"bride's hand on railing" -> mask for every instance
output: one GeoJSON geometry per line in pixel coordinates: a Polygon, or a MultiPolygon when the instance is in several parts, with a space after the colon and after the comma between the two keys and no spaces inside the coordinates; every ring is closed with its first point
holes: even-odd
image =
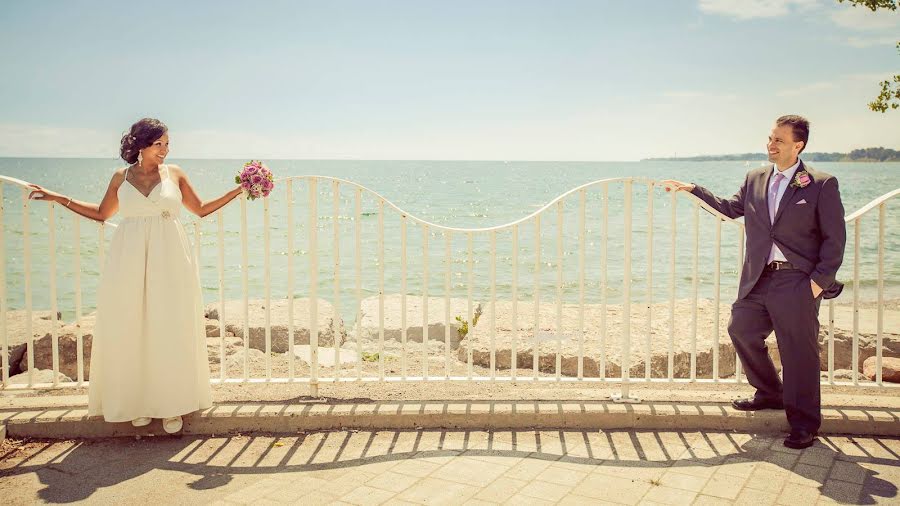
{"type": "Polygon", "coordinates": [[[660,182],[666,187],[667,192],[674,190],[675,191],[686,191],[691,192],[695,188],[695,184],[685,183],[675,180],[664,180],[660,182]]]}
{"type": "Polygon", "coordinates": [[[28,187],[32,190],[28,198],[32,200],[53,201],[62,204],[71,200],[58,193],[48,190],[36,184],[29,184],[28,187]]]}

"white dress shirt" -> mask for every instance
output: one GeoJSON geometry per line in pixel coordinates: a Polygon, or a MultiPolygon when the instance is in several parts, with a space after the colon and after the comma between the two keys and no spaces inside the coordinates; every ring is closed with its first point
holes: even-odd
{"type": "MultiPolygon", "coordinates": [[[[785,178],[781,184],[776,197],[775,210],[776,208],[776,215],[782,199],[788,187],[793,182],[793,177],[800,164],[799,158],[796,164],[781,172],[785,178]]],[[[772,249],[774,261],[788,261],[775,243],[773,243],[772,249]]],[[[768,191],[770,194],[773,184],[774,186],[774,177],[779,171],[778,166],[774,164],[772,177],[770,179],[768,191]]]]}

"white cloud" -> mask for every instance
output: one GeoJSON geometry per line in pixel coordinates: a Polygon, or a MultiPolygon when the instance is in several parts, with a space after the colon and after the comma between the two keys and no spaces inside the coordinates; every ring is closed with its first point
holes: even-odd
{"type": "Polygon", "coordinates": [[[742,20],[758,18],[768,18],[784,16],[797,11],[806,11],[816,8],[819,4],[819,0],[699,0],[699,8],[703,13],[721,15],[742,20]]]}
{"type": "Polygon", "coordinates": [[[893,32],[895,40],[900,32],[900,11],[890,11],[882,9],[878,11],[874,12],[867,8],[861,7],[849,7],[841,8],[836,10],[831,14],[831,18],[834,23],[841,27],[859,31],[893,32]]]}
{"type": "Polygon", "coordinates": [[[887,36],[865,37],[851,36],[847,38],[848,45],[858,48],[863,48],[875,46],[887,46],[896,44],[900,40],[900,36],[887,36]]]}
{"type": "Polygon", "coordinates": [[[831,90],[837,88],[837,83],[831,82],[819,82],[795,87],[782,90],[776,93],[776,95],[782,97],[801,96],[827,90],[831,90]]]}
{"type": "Polygon", "coordinates": [[[15,124],[0,124],[0,156],[40,157],[44,156],[65,157],[117,157],[121,132],[104,131],[92,129],[15,124]]]}
{"type": "Polygon", "coordinates": [[[738,98],[736,94],[717,93],[697,91],[664,91],[661,96],[668,98],[685,101],[686,100],[703,100],[732,101],[738,98]]]}

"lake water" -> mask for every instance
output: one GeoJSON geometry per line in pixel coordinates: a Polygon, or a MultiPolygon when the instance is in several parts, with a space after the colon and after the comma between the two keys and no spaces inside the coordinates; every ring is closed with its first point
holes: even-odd
{"type": "MultiPolygon", "coordinates": [[[[630,176],[659,180],[669,178],[700,183],[723,197],[735,193],[750,166],[743,162],[572,162],[268,160],[276,177],[315,175],[339,177],[368,187],[411,215],[436,224],[464,228],[494,227],[524,218],[566,191],[591,181],[630,176]]],[[[120,161],[107,159],[68,159],[0,158],[0,174],[38,183],[80,200],[98,202],[120,161]]],[[[900,163],[815,163],[814,167],[838,176],[846,215],[900,186],[900,163]]],[[[21,192],[13,185],[5,184],[3,193],[6,254],[7,296],[10,308],[25,307],[21,192]]],[[[353,320],[355,297],[354,189],[342,184],[338,214],[339,235],[340,297],[344,319],[353,320]]],[[[668,194],[656,187],[653,197],[653,300],[666,300],[670,290],[671,206],[668,194]]],[[[600,301],[602,215],[602,192],[599,185],[586,191],[585,298],[590,304],[600,301]]],[[[55,222],[59,309],[70,319],[74,309],[75,243],[72,214],[57,206],[55,222]]],[[[609,185],[608,262],[608,302],[621,302],[624,259],[624,194],[622,184],[609,185]]],[[[287,297],[287,201],[284,183],[278,183],[270,201],[272,297],[287,297]]],[[[35,309],[50,308],[46,203],[32,202],[30,206],[33,302],[35,309]]],[[[648,215],[647,185],[633,184],[632,300],[643,300],[647,293],[648,215]]],[[[579,291],[579,209],[577,193],[562,205],[563,300],[577,302],[579,291]]],[[[330,182],[318,186],[319,297],[333,300],[333,196],[330,182]]],[[[309,294],[309,187],[305,181],[294,181],[295,296],[309,294]]],[[[185,169],[202,198],[209,199],[229,189],[244,160],[169,160],[185,169]]],[[[378,199],[366,192],[362,201],[362,297],[378,294],[378,199]]],[[[694,210],[684,194],[678,198],[675,272],[677,297],[691,295],[694,210]]],[[[241,298],[240,206],[236,202],[224,209],[226,298],[241,298]]],[[[555,206],[541,217],[541,299],[550,303],[557,298],[557,211],[555,206]]],[[[248,202],[250,298],[264,297],[263,202],[248,202]]],[[[888,298],[900,296],[900,198],[888,203],[885,244],[885,287],[888,298]]],[[[860,297],[875,298],[878,218],[877,209],[863,220],[860,237],[860,297]]],[[[97,225],[81,222],[81,275],[85,313],[92,310],[99,273],[97,225]]],[[[386,293],[400,292],[400,214],[384,206],[384,280],[386,293]]],[[[216,218],[210,216],[201,223],[201,278],[207,303],[218,300],[218,259],[216,218]]],[[[701,211],[699,259],[700,296],[712,297],[715,253],[715,219],[701,211]]],[[[737,227],[726,222],[722,227],[721,270],[722,300],[731,300],[735,296],[738,266],[737,227]]],[[[519,225],[519,297],[530,297],[534,288],[535,230],[533,219],[519,225]]],[[[485,301],[490,289],[490,233],[473,233],[474,262],[473,297],[485,301]]],[[[446,237],[440,230],[428,230],[429,295],[444,296],[446,237]]],[[[450,238],[450,280],[452,297],[467,296],[467,233],[453,233],[450,238]]],[[[421,294],[424,255],[422,226],[410,222],[407,235],[408,293],[421,294]]],[[[505,229],[496,233],[497,298],[509,298],[512,282],[512,231],[505,229]]],[[[850,226],[844,264],[838,277],[848,283],[852,280],[854,231],[850,226]]],[[[193,235],[193,215],[183,211],[182,220],[193,235]]],[[[113,227],[104,227],[107,242],[113,227]]],[[[851,300],[848,289],[840,299],[851,300]]]]}

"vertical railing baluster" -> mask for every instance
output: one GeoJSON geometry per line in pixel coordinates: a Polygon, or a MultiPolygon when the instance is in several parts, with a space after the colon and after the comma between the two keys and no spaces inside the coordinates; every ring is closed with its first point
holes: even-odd
{"type": "Polygon", "coordinates": [[[4,183],[0,180],[0,341],[2,341],[2,356],[0,360],[2,364],[2,383],[5,388],[9,383],[9,374],[10,370],[8,333],[7,322],[7,298],[6,257],[5,224],[4,218],[5,216],[4,183]]]}
{"type": "Polygon", "coordinates": [[[427,380],[429,375],[428,368],[429,357],[428,346],[429,333],[428,328],[428,296],[429,274],[429,249],[428,245],[429,235],[429,228],[427,224],[422,224],[423,242],[423,275],[422,298],[422,347],[423,369],[423,380],[427,380]]]}
{"type": "Polygon", "coordinates": [[[28,372],[27,373],[27,384],[29,387],[33,386],[34,374],[34,345],[32,295],[32,287],[31,274],[32,264],[31,253],[30,211],[29,188],[21,188],[22,202],[23,260],[24,285],[25,307],[25,341],[27,344],[27,352],[26,350],[28,372]]]}
{"type": "Polygon", "coordinates": [[[609,214],[609,200],[608,183],[603,183],[602,188],[602,220],[601,225],[602,229],[601,240],[601,270],[600,293],[601,302],[600,321],[601,338],[600,341],[600,353],[599,376],[601,380],[606,380],[606,372],[608,331],[607,314],[608,310],[607,305],[608,265],[608,236],[609,214]]]}
{"type": "Polygon", "coordinates": [[[882,368],[883,352],[883,332],[884,310],[884,262],[885,250],[884,246],[885,236],[886,204],[882,203],[879,207],[877,278],[877,294],[878,302],[877,306],[876,366],[876,382],[879,386],[883,386],[883,372],[882,368]]]}
{"type": "Polygon", "coordinates": [[[319,362],[318,357],[319,335],[318,312],[318,190],[318,178],[309,178],[309,238],[310,260],[309,272],[310,294],[309,319],[309,337],[311,369],[310,378],[310,390],[312,396],[318,396],[319,386],[319,362]]]}
{"type": "Polygon", "coordinates": [[[379,329],[378,333],[379,339],[378,365],[379,369],[379,377],[382,382],[385,378],[385,367],[384,346],[385,342],[384,331],[385,312],[384,295],[384,282],[385,278],[384,269],[384,199],[378,199],[378,239],[377,243],[378,275],[378,292],[379,302],[378,313],[379,329]]]}
{"type": "Polygon", "coordinates": [[[647,218],[648,222],[647,243],[647,291],[646,295],[647,305],[646,323],[647,331],[645,339],[645,379],[649,381],[651,377],[652,355],[652,315],[653,293],[653,265],[654,249],[653,238],[654,210],[653,206],[654,202],[654,184],[651,180],[648,184],[647,218]]]}
{"type": "Polygon", "coordinates": [[[287,294],[288,316],[288,366],[289,380],[293,382],[296,374],[295,331],[295,322],[294,309],[295,295],[294,262],[294,212],[293,189],[293,179],[288,179],[286,183],[287,231],[287,294]]]}
{"type": "Polygon", "coordinates": [[[445,359],[445,379],[449,379],[451,367],[450,359],[451,319],[450,294],[451,284],[451,272],[452,266],[451,249],[452,233],[448,230],[444,232],[445,238],[445,274],[444,291],[445,313],[444,357],[445,359]]]}
{"type": "Polygon", "coordinates": [[[555,321],[556,341],[555,366],[555,375],[558,382],[561,378],[562,368],[561,355],[562,357],[562,335],[563,331],[562,320],[563,296],[563,201],[557,202],[557,213],[556,222],[557,226],[556,249],[557,276],[556,291],[556,317],[555,321]]]}
{"type": "Polygon", "coordinates": [[[405,381],[407,377],[407,355],[408,351],[407,342],[408,337],[407,326],[407,217],[405,214],[401,216],[401,275],[400,279],[401,285],[401,344],[402,348],[401,363],[401,376],[405,381]]]}
{"type": "Polygon", "coordinates": [[[491,316],[490,329],[490,365],[491,369],[490,374],[491,380],[496,378],[496,291],[496,231],[492,230],[490,234],[490,312],[491,316]]]}
{"type": "Polygon", "coordinates": [[[243,327],[243,347],[244,351],[243,362],[243,373],[242,377],[245,382],[249,379],[249,358],[250,342],[249,319],[249,257],[248,246],[249,242],[247,222],[247,207],[246,198],[241,198],[241,223],[242,277],[243,327]]]}
{"type": "Polygon", "coordinates": [[[670,191],[670,203],[671,209],[670,224],[671,242],[670,247],[669,270],[669,330],[667,356],[667,379],[671,382],[674,378],[674,358],[675,324],[676,286],[676,265],[677,245],[676,241],[677,231],[677,191],[670,191]]]}
{"type": "Polygon", "coordinates": [[[332,211],[333,217],[333,305],[332,330],[334,353],[334,364],[333,369],[334,379],[336,383],[341,376],[342,365],[340,356],[341,338],[341,305],[340,288],[341,284],[340,267],[341,260],[340,253],[340,190],[339,181],[332,181],[333,203],[333,207],[332,211]]]}
{"type": "Polygon", "coordinates": [[[719,382],[719,341],[720,337],[719,333],[720,323],[720,282],[721,260],[721,250],[722,220],[716,217],[716,232],[714,262],[714,272],[713,276],[714,292],[714,307],[713,311],[714,315],[713,344],[713,378],[714,382],[719,382]]]}
{"type": "Polygon", "coordinates": [[[834,384],[834,357],[835,335],[834,323],[835,317],[835,306],[833,298],[829,300],[829,315],[828,319],[829,325],[829,330],[828,332],[829,336],[828,351],[829,355],[828,374],[828,380],[830,384],[834,384]]]}
{"type": "Polygon", "coordinates": [[[475,326],[474,321],[473,298],[473,276],[474,270],[473,247],[473,236],[470,231],[467,235],[467,268],[468,272],[467,281],[467,332],[466,336],[467,358],[467,378],[471,380],[473,373],[473,350],[472,346],[474,338],[475,326]]]}
{"type": "Polygon", "coordinates": [[[51,330],[50,334],[52,353],[52,362],[53,378],[52,382],[54,386],[58,386],[59,368],[59,323],[57,315],[58,313],[56,269],[57,269],[56,244],[55,203],[50,201],[48,207],[48,237],[49,261],[49,292],[51,307],[51,330]]]}
{"type": "Polygon", "coordinates": [[[579,279],[579,304],[578,325],[579,333],[577,377],[582,380],[584,376],[584,351],[585,329],[584,319],[585,299],[585,258],[586,226],[586,193],[583,188],[579,193],[579,257],[578,261],[579,279]]]}
{"type": "Polygon", "coordinates": [[[860,244],[860,227],[861,217],[854,219],[854,252],[853,275],[853,327],[852,350],[852,377],[854,385],[858,385],[859,381],[859,313],[859,292],[860,244]]]}
{"type": "Polygon", "coordinates": [[[356,337],[357,359],[356,370],[357,368],[357,381],[361,381],[362,377],[362,362],[363,358],[362,343],[362,329],[361,322],[362,316],[361,305],[362,301],[361,280],[362,276],[361,263],[362,254],[361,249],[361,205],[362,189],[357,189],[355,193],[354,207],[355,237],[355,250],[354,254],[355,266],[356,319],[355,317],[356,337]]]}
{"type": "Polygon", "coordinates": [[[541,244],[541,226],[540,222],[541,216],[537,215],[535,218],[535,250],[534,273],[534,292],[533,297],[534,325],[532,359],[533,377],[537,380],[539,367],[539,347],[540,319],[540,306],[541,244]]]}
{"type": "Polygon", "coordinates": [[[518,295],[517,291],[518,285],[518,225],[512,226],[512,271],[511,294],[512,299],[511,330],[511,373],[512,381],[515,382],[517,377],[518,335],[518,295]]]}
{"type": "MultiPolygon", "coordinates": [[[[740,280],[743,267],[745,238],[744,233],[744,226],[738,222],[738,247],[737,270],[737,282],[736,299],[740,290],[740,280]]],[[[735,349],[735,378],[737,383],[742,383],[742,365],[740,359],[735,349]]]]}
{"type": "Polygon", "coordinates": [[[227,376],[226,369],[225,328],[225,290],[224,267],[225,263],[224,244],[224,225],[223,212],[221,209],[216,212],[217,228],[218,262],[218,268],[217,272],[218,278],[219,306],[218,310],[219,334],[219,353],[220,379],[223,383],[227,376]]]}
{"type": "Polygon", "coordinates": [[[698,310],[699,270],[699,212],[700,210],[699,201],[694,201],[694,239],[692,275],[692,287],[691,346],[690,377],[691,381],[695,381],[697,374],[697,356],[698,310]]]}
{"type": "Polygon", "coordinates": [[[269,198],[263,198],[263,209],[264,223],[263,227],[264,245],[263,250],[264,260],[264,289],[265,309],[264,313],[265,323],[265,348],[266,358],[265,362],[266,366],[266,379],[271,381],[272,373],[272,366],[271,362],[272,354],[271,331],[271,256],[270,251],[271,247],[270,230],[270,215],[269,198]]]}
{"type": "Polygon", "coordinates": [[[75,313],[74,317],[76,336],[76,354],[77,383],[80,387],[85,381],[84,374],[85,371],[83,342],[82,315],[82,297],[81,274],[81,235],[80,228],[81,218],[77,215],[73,217],[74,262],[73,271],[75,295],[75,313]]]}

